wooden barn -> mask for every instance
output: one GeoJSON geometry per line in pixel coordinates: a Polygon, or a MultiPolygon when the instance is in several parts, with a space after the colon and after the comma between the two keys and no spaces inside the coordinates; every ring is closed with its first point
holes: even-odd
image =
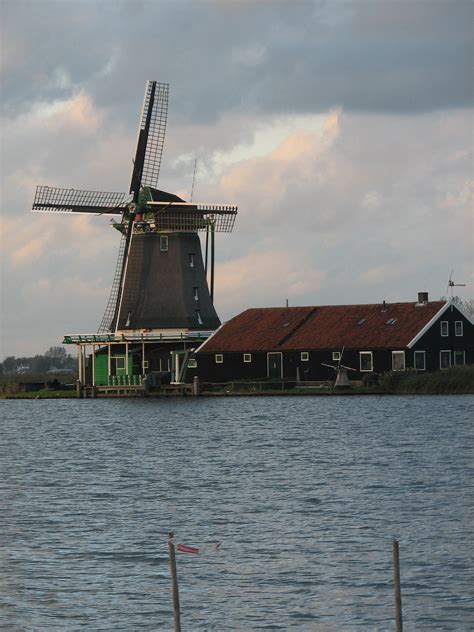
{"type": "Polygon", "coordinates": [[[431,371],[474,362],[474,323],[453,301],[428,301],[428,293],[422,292],[414,302],[300,307],[252,308],[241,313],[220,327],[196,352],[193,371],[205,382],[223,382],[237,380],[259,380],[264,379],[306,381],[323,381],[333,379],[334,371],[328,365],[337,365],[343,351],[343,364],[355,369],[350,372],[350,380],[362,380],[365,376],[410,369],[421,371],[431,371]]]}

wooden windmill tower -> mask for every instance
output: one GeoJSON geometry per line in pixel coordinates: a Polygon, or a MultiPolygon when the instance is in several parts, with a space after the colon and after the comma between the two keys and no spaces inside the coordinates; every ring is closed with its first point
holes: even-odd
{"type": "MultiPolygon", "coordinates": [[[[128,355],[134,351],[128,345],[138,341],[148,343],[206,337],[221,324],[213,305],[214,283],[214,254],[215,232],[232,232],[237,210],[236,206],[201,204],[187,202],[177,196],[157,188],[166,129],[169,84],[147,81],[130,184],[129,194],[100,191],[89,191],[38,186],[33,205],[33,211],[114,215],[112,224],[121,234],[117,263],[109,300],[97,334],[66,337],[66,341],[80,345],[93,344],[93,356],[97,356],[97,345],[108,345],[108,383],[114,375],[110,344],[127,343],[125,375],[134,375],[139,366],[130,365],[128,355]],[[205,263],[203,259],[199,231],[206,234],[205,263]]],[[[142,346],[140,376],[148,366],[142,346]]],[[[82,366],[82,378],[86,380],[85,366],[82,366]]],[[[92,374],[92,382],[97,383],[97,376],[92,374]]],[[[85,348],[80,352],[85,359],[85,348]]]]}

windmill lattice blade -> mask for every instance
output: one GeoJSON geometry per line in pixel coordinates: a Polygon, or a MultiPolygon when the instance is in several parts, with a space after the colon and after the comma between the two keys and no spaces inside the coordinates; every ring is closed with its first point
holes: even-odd
{"type": "Polygon", "coordinates": [[[59,188],[44,186],[37,186],[32,210],[43,212],[68,212],[91,213],[121,214],[125,209],[124,201],[126,194],[124,193],[59,188]]]}
{"type": "Polygon", "coordinates": [[[151,115],[150,126],[145,155],[141,184],[141,186],[156,186],[158,182],[166,130],[169,93],[169,85],[165,83],[156,83],[155,95],[151,115]]]}
{"type": "Polygon", "coordinates": [[[115,271],[112,285],[107,305],[105,311],[98,329],[98,333],[107,333],[111,331],[112,322],[116,309],[123,266],[126,240],[126,230],[122,233],[115,271]]]}
{"type": "Polygon", "coordinates": [[[147,81],[138,136],[137,146],[131,182],[130,191],[136,194],[141,187],[148,186],[155,187],[158,181],[166,129],[169,92],[169,84],[152,81],[147,81]]]}
{"type": "Polygon", "coordinates": [[[237,212],[237,206],[211,205],[196,205],[188,203],[172,202],[168,203],[160,202],[150,202],[149,207],[157,210],[155,221],[158,230],[175,230],[193,232],[204,231],[211,227],[216,232],[232,232],[237,212]]]}

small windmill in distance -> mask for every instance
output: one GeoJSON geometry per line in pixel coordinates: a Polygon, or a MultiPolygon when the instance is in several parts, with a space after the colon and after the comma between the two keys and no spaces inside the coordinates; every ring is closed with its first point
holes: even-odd
{"type": "Polygon", "coordinates": [[[343,365],[342,364],[342,360],[344,351],[344,347],[343,347],[339,357],[339,361],[337,365],[330,365],[325,363],[321,363],[322,365],[333,369],[336,374],[336,379],[334,384],[334,388],[339,388],[343,387],[346,388],[351,386],[350,381],[348,377],[348,370],[357,371],[357,369],[343,365]]]}
{"type": "Polygon", "coordinates": [[[453,274],[454,270],[451,270],[451,271],[446,291],[447,294],[449,290],[450,291],[451,297],[452,300],[453,298],[454,291],[453,288],[456,287],[466,287],[466,284],[462,283],[455,283],[452,279],[453,274]]]}

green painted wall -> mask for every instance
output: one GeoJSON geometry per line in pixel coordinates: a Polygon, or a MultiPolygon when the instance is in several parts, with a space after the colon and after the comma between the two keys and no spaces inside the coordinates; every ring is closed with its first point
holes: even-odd
{"type": "Polygon", "coordinates": [[[95,356],[95,384],[100,385],[108,385],[108,359],[107,355],[103,354],[95,356]]]}
{"type": "MultiPolygon", "coordinates": [[[[110,382],[108,372],[108,354],[101,354],[95,356],[95,385],[108,385],[110,382]]],[[[128,361],[128,377],[130,378],[127,383],[135,383],[132,379],[133,363],[132,355],[129,355],[128,361]]],[[[124,367],[123,369],[117,369],[116,376],[119,378],[127,375],[127,372],[124,367]]],[[[113,357],[125,358],[125,354],[120,354],[113,357]]]]}

